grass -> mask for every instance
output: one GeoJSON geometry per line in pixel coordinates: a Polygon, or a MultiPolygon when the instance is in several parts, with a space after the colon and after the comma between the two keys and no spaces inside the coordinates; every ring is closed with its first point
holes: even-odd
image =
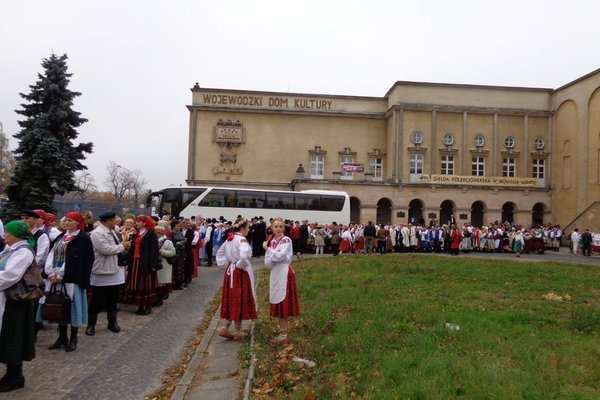
{"type": "Polygon", "coordinates": [[[388,255],[380,257],[331,257],[300,262],[295,265],[300,295],[302,316],[291,323],[290,332],[291,346],[277,348],[267,344],[277,330],[275,321],[268,317],[268,270],[261,271],[260,290],[261,317],[255,328],[258,361],[254,389],[256,399],[600,399],[600,267],[553,263],[534,263],[413,255],[388,255]],[[318,366],[310,368],[291,361],[294,356],[314,360],[318,366]],[[458,331],[449,331],[445,323],[460,325],[458,331]]]}

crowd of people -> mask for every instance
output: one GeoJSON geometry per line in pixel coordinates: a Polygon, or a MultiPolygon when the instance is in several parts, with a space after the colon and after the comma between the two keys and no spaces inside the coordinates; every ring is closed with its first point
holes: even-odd
{"type": "MultiPolygon", "coordinates": [[[[460,227],[453,221],[441,226],[409,223],[397,225],[314,223],[257,217],[247,220],[239,216],[235,223],[221,218],[161,218],[129,214],[122,219],[113,212],[102,213],[96,221],[91,213],[70,212],[60,219],[42,210],[22,210],[21,219],[0,226],[0,278],[0,362],[7,365],[6,373],[0,380],[0,393],[24,387],[22,363],[34,358],[37,332],[52,321],[45,320],[45,295],[36,301],[8,302],[4,291],[19,282],[27,268],[34,265],[41,270],[47,291],[64,290],[70,299],[70,316],[57,324],[58,337],[48,350],[64,348],[68,353],[76,350],[79,327],[86,326],[85,335],[95,336],[99,313],[106,311],[107,329],[118,334],[117,307],[118,302],[137,306],[136,315],[149,315],[154,307],[160,307],[173,290],[185,290],[198,275],[199,265],[225,267],[223,285],[219,336],[240,341],[245,335],[241,328],[242,320],[257,319],[256,300],[251,258],[264,256],[264,265],[271,269],[270,286],[270,316],[277,318],[280,332],[273,342],[287,342],[288,318],[298,316],[300,311],[294,270],[291,265],[294,258],[313,253],[318,257],[325,254],[411,252],[435,253],[484,252],[541,253],[559,250],[564,234],[560,226],[548,225],[523,227],[499,222],[480,227],[465,223],[460,227]]],[[[600,232],[575,230],[568,235],[571,253],[589,256],[600,251],[600,232]]]]}

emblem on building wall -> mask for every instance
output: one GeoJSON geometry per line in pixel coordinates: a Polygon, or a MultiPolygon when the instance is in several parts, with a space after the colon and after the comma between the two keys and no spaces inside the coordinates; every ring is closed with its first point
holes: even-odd
{"type": "Polygon", "coordinates": [[[231,151],[231,149],[245,143],[245,130],[241,120],[219,120],[213,130],[213,142],[225,148],[223,152],[220,155],[220,165],[213,168],[213,174],[237,175],[241,175],[244,170],[240,167],[236,167],[237,158],[237,154],[231,151]]]}

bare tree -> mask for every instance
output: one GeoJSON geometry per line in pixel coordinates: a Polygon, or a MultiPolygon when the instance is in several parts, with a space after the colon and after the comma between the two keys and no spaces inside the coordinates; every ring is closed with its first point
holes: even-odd
{"type": "Polygon", "coordinates": [[[0,122],[0,186],[3,190],[7,186],[13,173],[16,162],[14,157],[12,153],[9,149],[9,140],[3,130],[2,124],[0,122]]]}
{"type": "Polygon", "coordinates": [[[98,188],[95,184],[95,180],[89,171],[84,170],[82,171],[78,171],[75,175],[75,182],[77,189],[78,187],[77,194],[83,201],[96,193],[98,188]]]}
{"type": "Polygon", "coordinates": [[[139,206],[139,201],[140,195],[145,191],[148,180],[144,177],[142,172],[138,168],[130,173],[129,193],[134,203],[136,208],[139,206]]]}
{"type": "Polygon", "coordinates": [[[116,200],[117,204],[117,211],[120,211],[122,201],[124,197],[130,189],[131,181],[131,171],[117,164],[111,160],[106,168],[108,175],[104,183],[111,192],[116,200]]]}

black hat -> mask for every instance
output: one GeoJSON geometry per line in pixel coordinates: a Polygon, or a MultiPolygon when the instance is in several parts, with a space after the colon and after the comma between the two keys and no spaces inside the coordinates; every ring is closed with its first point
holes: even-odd
{"type": "Polygon", "coordinates": [[[107,211],[109,212],[105,212],[99,215],[99,220],[102,221],[106,221],[117,217],[115,212],[107,211]]]}
{"type": "Polygon", "coordinates": [[[36,218],[36,219],[41,217],[34,211],[30,209],[25,209],[21,211],[20,215],[22,216],[26,216],[36,218]]]}

